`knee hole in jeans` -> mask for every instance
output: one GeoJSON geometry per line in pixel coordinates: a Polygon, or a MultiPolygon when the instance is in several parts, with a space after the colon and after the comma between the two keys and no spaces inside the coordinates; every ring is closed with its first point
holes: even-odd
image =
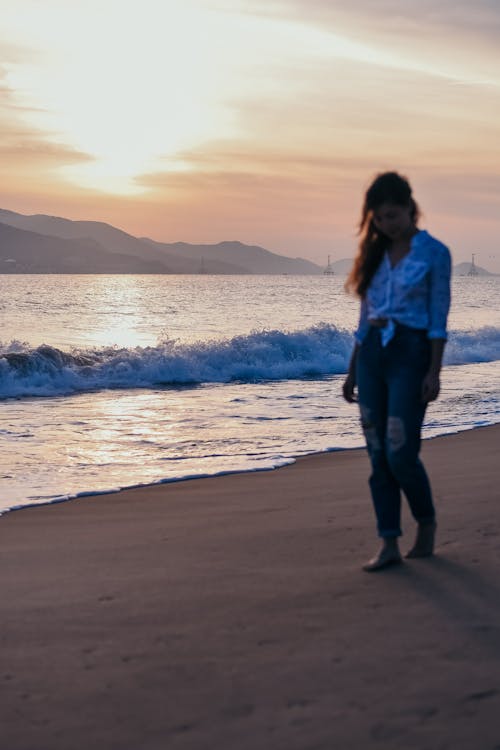
{"type": "Polygon", "coordinates": [[[371,410],[367,407],[361,404],[360,403],[361,423],[368,449],[370,452],[383,450],[375,425],[371,419],[371,410]]]}
{"type": "Polygon", "coordinates": [[[403,420],[400,417],[390,416],[388,417],[386,437],[388,452],[390,454],[394,454],[401,450],[406,445],[406,432],[403,420]]]}

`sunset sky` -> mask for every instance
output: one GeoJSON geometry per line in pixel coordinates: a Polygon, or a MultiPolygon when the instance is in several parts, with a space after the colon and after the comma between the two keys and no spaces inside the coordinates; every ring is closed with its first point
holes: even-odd
{"type": "Polygon", "coordinates": [[[394,168],[409,176],[424,213],[423,225],[451,247],[456,262],[469,259],[473,251],[479,264],[500,273],[500,5],[497,0],[419,0],[203,0],[0,0],[0,162],[1,168],[0,207],[18,211],[106,221],[136,235],[165,241],[212,242],[232,239],[324,263],[329,252],[334,259],[353,255],[362,193],[375,172],[394,168]]]}

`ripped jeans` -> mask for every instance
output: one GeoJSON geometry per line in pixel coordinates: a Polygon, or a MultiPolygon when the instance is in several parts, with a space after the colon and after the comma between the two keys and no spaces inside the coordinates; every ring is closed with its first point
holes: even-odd
{"type": "Polygon", "coordinates": [[[377,522],[379,536],[384,538],[401,536],[401,489],[407,498],[413,516],[418,523],[429,523],[436,519],[429,479],[419,456],[422,424],[427,404],[421,402],[421,385],[430,363],[430,343],[425,332],[396,323],[396,333],[386,347],[382,347],[379,328],[371,327],[359,349],[357,359],[357,383],[361,420],[372,468],[372,472],[369,481],[377,522]]]}

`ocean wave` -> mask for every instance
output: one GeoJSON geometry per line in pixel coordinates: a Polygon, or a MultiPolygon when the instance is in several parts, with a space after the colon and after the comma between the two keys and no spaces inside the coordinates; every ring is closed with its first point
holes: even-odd
{"type": "MultiPolygon", "coordinates": [[[[135,388],[189,384],[244,382],[311,378],[344,373],[347,369],[353,343],[352,332],[327,324],[320,324],[303,330],[289,332],[277,330],[259,331],[225,340],[212,340],[187,344],[172,340],[161,341],[156,347],[117,348],[111,347],[74,349],[67,353],[48,345],[32,348],[17,341],[0,346],[0,398],[28,396],[53,396],[102,389],[135,388]]],[[[445,364],[460,364],[493,361],[500,358],[500,328],[486,327],[470,332],[457,331],[450,334],[445,357],[445,364]]]]}
{"type": "Polygon", "coordinates": [[[449,339],[446,346],[444,358],[445,365],[455,365],[470,364],[495,361],[500,359],[500,328],[489,326],[470,331],[452,331],[449,335],[449,339]]]}

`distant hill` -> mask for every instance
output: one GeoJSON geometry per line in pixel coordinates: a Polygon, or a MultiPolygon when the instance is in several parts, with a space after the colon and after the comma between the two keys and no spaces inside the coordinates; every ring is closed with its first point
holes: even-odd
{"type": "Polygon", "coordinates": [[[161,263],[146,260],[120,253],[110,253],[97,242],[88,238],[66,240],[20,229],[0,223],[0,273],[134,273],[163,273],[165,268],[161,263]]]}
{"type": "MultiPolygon", "coordinates": [[[[346,275],[350,272],[353,262],[353,258],[346,258],[331,263],[331,267],[336,275],[346,275]]],[[[454,266],[453,271],[454,275],[459,276],[463,276],[468,275],[472,264],[469,262],[463,262],[454,266]]],[[[495,274],[482,267],[476,265],[477,274],[481,276],[499,276],[495,274]]]]}
{"type": "Polygon", "coordinates": [[[201,272],[213,274],[320,274],[322,269],[310,261],[278,255],[258,246],[249,246],[237,241],[198,245],[186,243],[163,243],[144,238],[137,238],[106,223],[86,221],[73,221],[60,217],[41,215],[28,216],[0,208],[0,223],[27,233],[21,241],[21,235],[8,237],[4,230],[0,255],[1,273],[170,273],[193,274],[201,272]],[[42,236],[49,239],[49,243],[39,240],[42,236]],[[51,250],[50,239],[56,240],[51,250]]]}
{"type": "Polygon", "coordinates": [[[205,263],[216,261],[224,263],[236,263],[243,273],[270,274],[317,274],[323,270],[315,264],[304,259],[287,257],[278,255],[258,246],[249,246],[237,241],[227,241],[212,245],[194,245],[182,242],[171,244],[157,242],[144,237],[142,241],[153,247],[194,262],[198,269],[201,257],[205,263]]]}
{"type": "MultiPolygon", "coordinates": [[[[472,265],[470,262],[463,262],[454,266],[453,271],[454,275],[459,276],[468,276],[472,265]]],[[[479,266],[475,265],[477,275],[482,276],[496,276],[499,274],[495,274],[479,266]]]]}
{"type": "Polygon", "coordinates": [[[353,258],[345,258],[340,260],[336,261],[330,263],[330,266],[334,273],[340,275],[347,275],[350,271],[352,267],[353,262],[353,258]]]}

